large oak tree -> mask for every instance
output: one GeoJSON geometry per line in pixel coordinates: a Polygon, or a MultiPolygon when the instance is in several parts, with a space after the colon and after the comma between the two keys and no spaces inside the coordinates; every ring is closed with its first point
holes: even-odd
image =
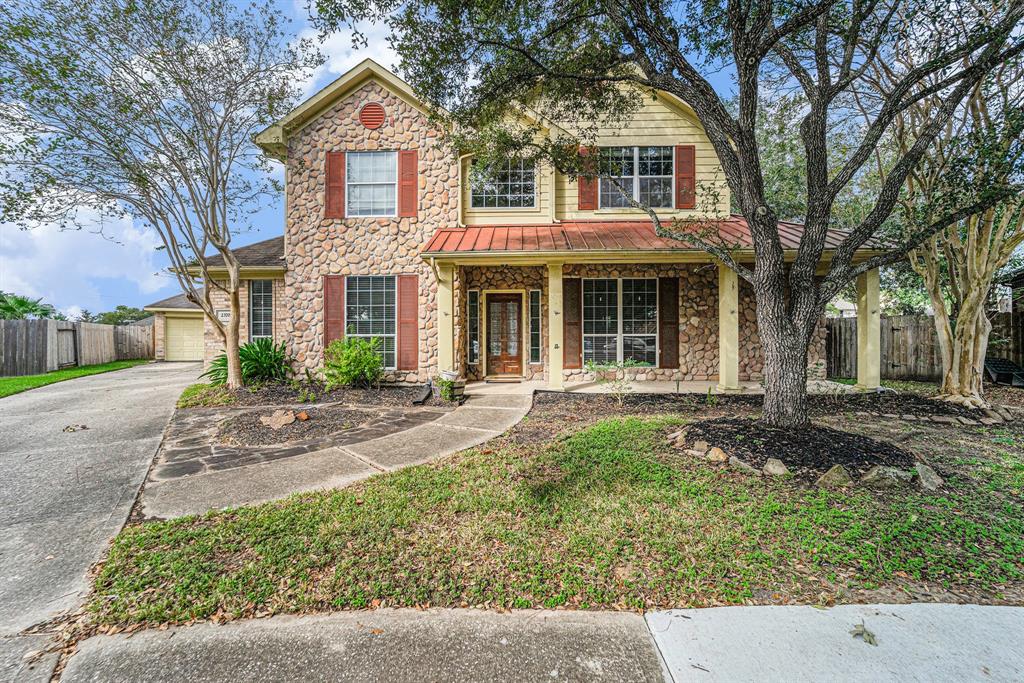
{"type": "Polygon", "coordinates": [[[861,273],[902,259],[928,235],[998,199],[996,189],[948,211],[867,261],[855,262],[855,252],[876,237],[895,206],[907,178],[961,102],[992,69],[1024,50],[1024,0],[1006,0],[995,13],[977,13],[961,2],[926,0],[741,0],[674,2],[643,0],[315,0],[316,20],[327,31],[367,19],[390,22],[404,77],[435,106],[461,146],[496,155],[515,153],[546,159],[570,174],[590,172],[575,150],[592,143],[600,124],[625,125],[652,88],[668,92],[692,105],[720,159],[727,184],[751,227],[756,258],[753,267],[735,260],[729,245],[696,238],[692,226],[655,222],[658,232],[671,236],[685,233],[753,285],[765,363],[764,422],[778,426],[801,427],[807,424],[806,372],[808,343],[828,301],[861,273]],[[787,264],[777,231],[778,213],[764,187],[757,124],[763,86],[791,88],[804,102],[800,131],[806,166],[806,228],[794,260],[787,264]],[[869,209],[836,250],[823,277],[816,277],[837,197],[862,174],[902,112],[934,94],[941,98],[909,145],[893,157],[869,209]],[[853,95],[874,63],[889,60],[896,47],[909,41],[928,48],[929,59],[907,70],[894,63],[896,87],[874,107],[856,142],[838,163],[830,153],[830,132],[854,115],[853,95]],[[573,135],[538,140],[536,128],[511,124],[524,109],[547,120],[572,123],[573,135]],[[708,78],[720,72],[733,75],[737,105],[733,110],[708,78]]]}

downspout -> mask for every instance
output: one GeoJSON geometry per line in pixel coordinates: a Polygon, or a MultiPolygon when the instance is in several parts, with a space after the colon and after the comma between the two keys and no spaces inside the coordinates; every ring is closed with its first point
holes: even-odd
{"type": "Polygon", "coordinates": [[[464,215],[464,205],[463,198],[464,194],[463,181],[463,160],[472,156],[472,154],[463,154],[458,157],[458,185],[457,208],[458,215],[457,220],[458,227],[462,228],[467,227],[463,219],[464,215]]]}

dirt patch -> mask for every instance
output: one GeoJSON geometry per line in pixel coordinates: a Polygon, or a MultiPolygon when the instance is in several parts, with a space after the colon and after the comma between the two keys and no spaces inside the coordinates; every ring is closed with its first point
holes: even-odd
{"type": "Polygon", "coordinates": [[[293,422],[275,430],[262,423],[261,418],[270,416],[274,411],[251,411],[229,418],[220,424],[217,434],[218,440],[226,444],[236,446],[266,446],[305,441],[345,431],[365,423],[379,414],[375,411],[337,407],[303,409],[308,416],[307,420],[297,419],[293,422]]]}
{"type": "Polygon", "coordinates": [[[840,464],[852,474],[859,475],[878,465],[909,469],[915,465],[915,455],[893,444],[864,436],[817,425],[804,429],[781,429],[766,427],[749,418],[720,418],[693,423],[686,428],[686,437],[688,444],[701,440],[743,460],[760,470],[770,457],[783,461],[796,477],[812,481],[835,465],[840,464]]]}
{"type": "Polygon", "coordinates": [[[236,405],[246,406],[290,405],[308,403],[340,403],[387,407],[405,407],[410,406],[424,395],[425,390],[424,386],[382,386],[375,388],[343,388],[327,391],[319,384],[306,384],[272,383],[235,390],[236,405]]]}

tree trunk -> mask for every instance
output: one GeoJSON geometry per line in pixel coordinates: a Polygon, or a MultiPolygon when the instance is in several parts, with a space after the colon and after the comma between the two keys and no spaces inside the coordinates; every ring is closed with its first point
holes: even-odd
{"type": "Polygon", "coordinates": [[[240,321],[240,300],[237,281],[229,288],[230,316],[225,332],[225,350],[227,361],[227,387],[237,389],[243,386],[242,376],[239,353],[240,321]]]}
{"type": "Polygon", "coordinates": [[[964,306],[956,323],[953,338],[951,361],[948,365],[944,363],[943,376],[939,398],[970,407],[979,408],[988,407],[983,395],[983,370],[991,324],[985,314],[984,306],[972,305],[964,306]]]}
{"type": "Polygon", "coordinates": [[[764,357],[764,398],[762,423],[773,427],[802,428],[809,427],[807,389],[807,347],[797,335],[781,333],[777,327],[761,328],[760,336],[764,357]]]}

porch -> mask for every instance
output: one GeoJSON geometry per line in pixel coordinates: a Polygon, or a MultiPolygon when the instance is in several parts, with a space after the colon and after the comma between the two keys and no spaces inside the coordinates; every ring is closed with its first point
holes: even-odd
{"type": "MultiPolygon", "coordinates": [[[[469,380],[495,380],[569,391],[600,391],[592,366],[634,363],[625,371],[630,382],[644,383],[644,391],[755,391],[762,377],[763,361],[753,291],[735,272],[697,249],[655,236],[651,224],[593,224],[440,230],[421,254],[431,266],[438,283],[438,370],[450,370],[469,380]]],[[[873,269],[858,278],[858,388],[875,389],[880,382],[879,295],[878,271],[873,269]]],[[[822,325],[809,348],[809,379],[825,379],[824,329],[822,325]]]]}

